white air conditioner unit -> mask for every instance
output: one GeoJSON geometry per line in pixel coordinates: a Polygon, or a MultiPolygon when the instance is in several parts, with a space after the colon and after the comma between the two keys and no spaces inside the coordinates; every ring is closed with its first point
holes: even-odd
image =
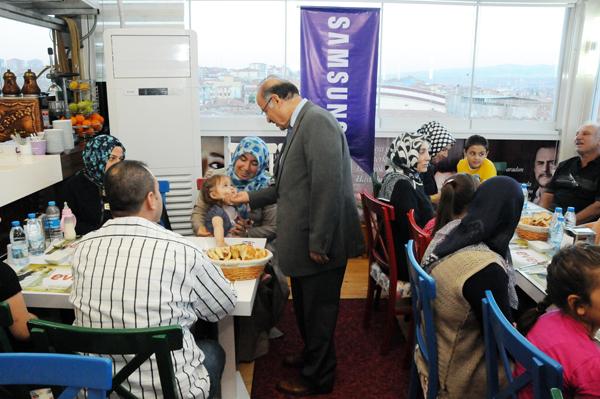
{"type": "Polygon", "coordinates": [[[167,209],[173,230],[185,235],[192,235],[190,216],[197,193],[195,179],[202,176],[201,165],[201,144],[199,124],[199,86],[197,72],[197,37],[194,31],[177,29],[111,29],[104,32],[104,54],[111,134],[119,138],[126,148],[128,158],[146,162],[159,180],[169,180],[171,189],[166,198],[167,209]]]}

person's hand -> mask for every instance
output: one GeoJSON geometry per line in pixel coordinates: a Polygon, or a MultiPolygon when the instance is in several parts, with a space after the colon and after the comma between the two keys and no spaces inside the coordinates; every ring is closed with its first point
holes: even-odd
{"type": "Polygon", "coordinates": [[[231,228],[229,233],[233,236],[244,237],[247,235],[247,227],[248,225],[244,219],[237,219],[235,225],[231,228]]]}
{"type": "Polygon", "coordinates": [[[204,225],[200,226],[196,232],[196,235],[200,237],[211,237],[212,235],[206,228],[204,225]]]}
{"type": "Polygon", "coordinates": [[[320,264],[325,264],[329,262],[329,259],[327,255],[321,254],[316,252],[310,251],[309,254],[310,257],[313,262],[320,264]]]}
{"type": "Polygon", "coordinates": [[[247,191],[241,191],[232,195],[229,199],[230,200],[232,204],[237,205],[244,204],[249,202],[249,195],[247,191]]]}

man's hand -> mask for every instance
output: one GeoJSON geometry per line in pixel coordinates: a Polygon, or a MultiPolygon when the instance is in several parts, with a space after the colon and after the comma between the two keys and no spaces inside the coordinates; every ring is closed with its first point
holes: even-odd
{"type": "Polygon", "coordinates": [[[312,261],[319,264],[325,264],[329,262],[329,258],[327,256],[316,252],[311,251],[310,250],[309,255],[312,261]]]}
{"type": "Polygon", "coordinates": [[[244,204],[249,202],[249,195],[247,191],[241,191],[232,195],[229,199],[233,205],[237,205],[244,204]]]}

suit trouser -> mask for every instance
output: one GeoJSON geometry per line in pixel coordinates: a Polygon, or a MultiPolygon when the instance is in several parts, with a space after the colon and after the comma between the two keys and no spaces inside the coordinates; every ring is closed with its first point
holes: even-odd
{"type": "Polygon", "coordinates": [[[301,374],[312,384],[320,390],[327,391],[333,389],[335,377],[336,358],[334,342],[334,336],[339,308],[340,293],[345,271],[345,266],[313,275],[298,277],[291,277],[291,288],[293,296],[293,302],[297,323],[304,342],[304,348],[303,352],[304,366],[301,374]]]}

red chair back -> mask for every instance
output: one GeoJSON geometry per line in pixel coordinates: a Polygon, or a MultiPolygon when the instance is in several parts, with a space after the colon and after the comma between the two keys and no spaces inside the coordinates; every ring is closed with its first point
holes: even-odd
{"type": "Polygon", "coordinates": [[[367,249],[369,257],[369,264],[377,262],[389,277],[391,286],[395,288],[397,280],[397,256],[395,252],[395,248],[392,230],[392,223],[395,219],[394,207],[391,205],[378,200],[366,192],[362,192],[361,197],[363,208],[364,219],[367,231],[367,249]]]}
{"type": "Polygon", "coordinates": [[[431,234],[427,233],[423,229],[419,227],[415,220],[414,215],[414,209],[412,209],[407,212],[407,216],[409,223],[409,234],[415,245],[415,250],[416,260],[420,263],[425,252],[432,238],[431,234]]]}

